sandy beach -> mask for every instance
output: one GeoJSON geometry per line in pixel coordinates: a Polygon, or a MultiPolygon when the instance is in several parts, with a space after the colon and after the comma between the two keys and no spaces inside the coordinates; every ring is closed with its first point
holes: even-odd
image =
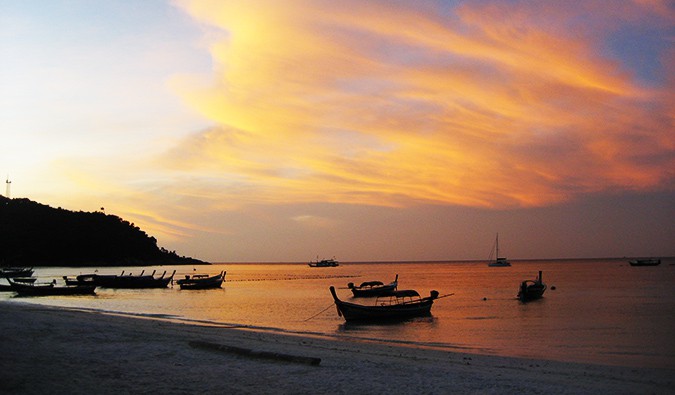
{"type": "Polygon", "coordinates": [[[675,387],[675,374],[672,370],[594,365],[468,354],[341,340],[306,337],[228,328],[180,324],[160,320],[54,308],[12,301],[0,304],[0,342],[1,346],[0,392],[14,394],[76,393],[243,393],[260,394],[349,393],[390,394],[511,393],[518,392],[541,393],[671,393],[675,387]]]}

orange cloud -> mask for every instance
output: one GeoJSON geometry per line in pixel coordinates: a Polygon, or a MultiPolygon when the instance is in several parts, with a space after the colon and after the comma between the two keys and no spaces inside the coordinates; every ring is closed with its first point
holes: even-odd
{"type": "MultiPolygon", "coordinates": [[[[602,54],[599,39],[584,31],[571,31],[575,11],[556,5],[467,3],[454,9],[430,2],[423,6],[401,2],[347,2],[301,1],[296,2],[191,0],[180,3],[197,20],[226,32],[210,46],[217,71],[208,89],[191,89],[187,80],[177,85],[188,103],[218,124],[189,138],[169,154],[174,170],[203,175],[204,181],[191,184],[190,191],[205,190],[234,205],[238,202],[290,203],[319,201],[379,205],[408,205],[420,202],[488,207],[538,206],[569,200],[580,194],[619,189],[658,189],[672,182],[674,163],[672,97],[657,88],[640,85],[617,59],[602,54]]],[[[665,17],[657,2],[643,2],[647,5],[620,2],[616,9],[655,10],[640,15],[665,17]]],[[[594,15],[584,15],[592,25],[594,15]]]]}

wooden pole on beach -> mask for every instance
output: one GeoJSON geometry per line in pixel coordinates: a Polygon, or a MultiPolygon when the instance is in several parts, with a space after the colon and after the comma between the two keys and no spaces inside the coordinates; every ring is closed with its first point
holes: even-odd
{"type": "Polygon", "coordinates": [[[274,352],[260,351],[244,348],[201,341],[191,341],[188,343],[191,347],[195,348],[213,351],[219,351],[236,354],[253,358],[266,359],[305,364],[316,366],[320,364],[321,360],[320,358],[299,356],[274,352]]]}

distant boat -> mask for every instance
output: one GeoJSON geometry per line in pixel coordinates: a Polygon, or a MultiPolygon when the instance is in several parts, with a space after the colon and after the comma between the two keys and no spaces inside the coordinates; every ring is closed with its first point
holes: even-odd
{"type": "Polygon", "coordinates": [[[542,271],[539,271],[538,278],[534,280],[526,280],[521,283],[517,297],[519,298],[521,302],[525,302],[541,298],[547,288],[546,284],[542,280],[542,271]]]}
{"type": "Polygon", "coordinates": [[[439,293],[436,291],[431,291],[429,297],[421,298],[418,292],[413,290],[408,290],[392,291],[385,297],[378,297],[373,305],[364,305],[347,302],[340,300],[336,294],[335,287],[329,287],[338,311],[338,315],[342,316],[348,322],[389,321],[405,320],[410,318],[427,316],[431,315],[431,308],[435,299],[439,298],[439,293]]]}
{"type": "Polygon", "coordinates": [[[646,259],[640,259],[630,260],[629,263],[632,266],[655,266],[660,264],[661,260],[657,258],[648,258],[646,259]]]}
{"type": "Polygon", "coordinates": [[[184,279],[181,279],[176,281],[182,290],[183,289],[195,290],[200,289],[208,289],[221,288],[223,282],[225,278],[226,272],[222,270],[219,274],[212,276],[205,274],[186,275],[184,279]]]}
{"type": "Polygon", "coordinates": [[[369,297],[386,295],[391,292],[396,290],[398,285],[398,274],[397,274],[394,281],[388,284],[384,284],[383,282],[379,281],[370,281],[361,283],[359,286],[354,286],[354,283],[349,283],[348,287],[353,293],[354,297],[369,297]]]}
{"type": "Polygon", "coordinates": [[[317,260],[317,262],[310,262],[308,265],[311,267],[334,267],[339,266],[339,262],[334,259],[325,259],[321,260],[317,260]]]}
{"type": "Polygon", "coordinates": [[[488,266],[493,267],[504,267],[511,266],[510,262],[504,257],[500,257],[499,250],[499,238],[497,233],[494,247],[491,252],[490,256],[488,260],[488,266]],[[495,260],[491,260],[494,256],[495,260]]]}

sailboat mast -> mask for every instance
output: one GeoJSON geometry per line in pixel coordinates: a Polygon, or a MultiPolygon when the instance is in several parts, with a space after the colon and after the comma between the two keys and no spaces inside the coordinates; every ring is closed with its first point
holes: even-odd
{"type": "Polygon", "coordinates": [[[494,257],[498,260],[500,256],[499,251],[499,243],[498,234],[497,232],[496,239],[496,257],[494,257]]]}

